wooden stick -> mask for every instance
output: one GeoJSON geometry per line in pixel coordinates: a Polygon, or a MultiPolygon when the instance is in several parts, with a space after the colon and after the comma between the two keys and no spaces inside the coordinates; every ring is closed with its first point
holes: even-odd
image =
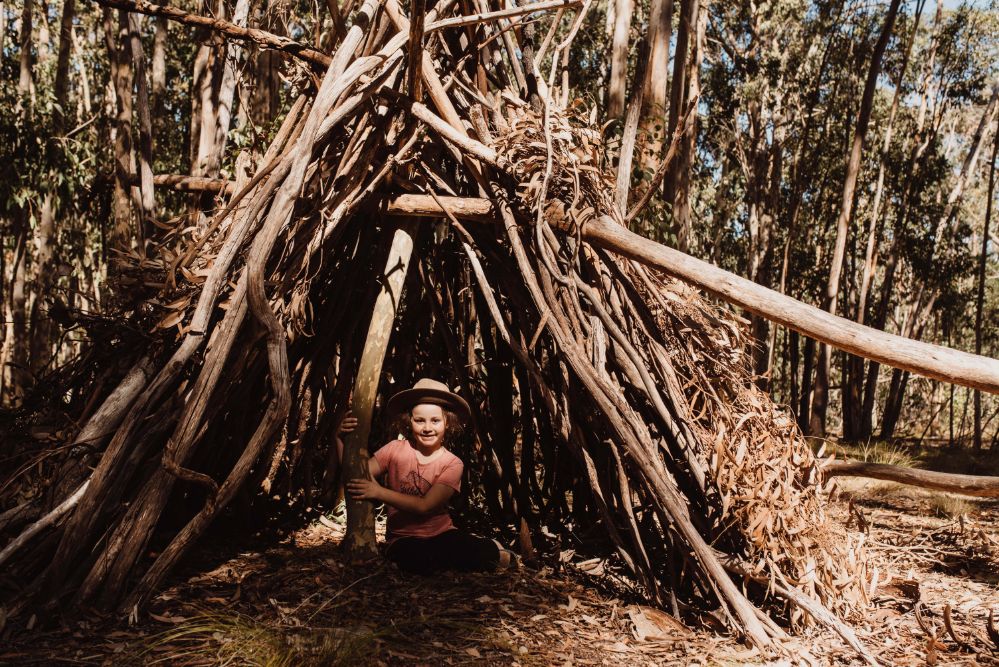
{"type": "Polygon", "coordinates": [[[130,12],[135,12],[153,16],[160,16],[181,23],[210,29],[232,38],[254,42],[262,47],[284,52],[303,60],[322,70],[326,70],[331,62],[329,55],[285,37],[255,28],[245,28],[232,23],[187,12],[172,6],[152,4],[143,0],[95,0],[98,4],[130,12]]]}
{"type": "Polygon", "coordinates": [[[875,656],[871,652],[859,639],[850,627],[840,620],[821,603],[791,586],[786,586],[779,582],[754,572],[751,568],[731,557],[723,554],[718,554],[725,568],[734,573],[754,580],[768,586],[772,586],[775,592],[809,614],[817,621],[825,625],[834,631],[870,665],[876,667],[880,664],[875,656]]]}
{"type": "Polygon", "coordinates": [[[527,14],[544,11],[561,10],[582,5],[582,0],[544,0],[546,1],[532,3],[491,12],[484,12],[445,19],[428,24],[425,29],[425,33],[455,27],[460,27],[496,21],[502,19],[518,17],[527,14]]]}
{"type": "MultiPolygon", "coordinates": [[[[149,380],[154,370],[151,358],[147,356],[142,358],[129,372],[119,385],[106,399],[73,441],[79,443],[94,441],[111,434],[123,418],[131,403],[149,380]]],[[[53,525],[78,504],[90,484],[90,477],[56,507],[27,528],[0,551],[0,565],[14,553],[29,542],[31,538],[49,526],[53,525]]]]}
{"type": "MultiPolygon", "coordinates": [[[[235,190],[235,181],[228,181],[220,179],[172,174],[159,174],[154,176],[152,181],[155,186],[167,187],[178,191],[200,193],[204,192],[211,193],[222,193],[230,196],[235,190]]],[[[133,174],[130,178],[130,185],[140,186],[140,177],[133,174]]]]}
{"type": "Polygon", "coordinates": [[[500,157],[495,150],[469,137],[422,104],[413,101],[388,88],[384,88],[379,92],[396,100],[411,113],[414,117],[423,122],[449,142],[458,148],[466,151],[490,165],[504,168],[506,165],[500,165],[500,157]]]}
{"type": "Polygon", "coordinates": [[[415,101],[421,101],[423,92],[422,87],[422,70],[424,51],[424,25],[426,10],[426,0],[411,0],[408,52],[407,75],[408,96],[415,101]]]}
{"type": "MultiPolygon", "coordinates": [[[[346,478],[368,478],[368,445],[373,409],[385,356],[402,295],[403,284],[409,269],[414,244],[415,222],[408,221],[396,229],[382,279],[383,287],[378,294],[358,368],[353,395],[353,412],[358,421],[357,428],[344,437],[343,469],[346,478]]],[[[345,554],[353,560],[369,559],[377,555],[374,527],[374,511],[370,501],[347,498],[347,533],[343,546],[345,554]]]]}
{"type": "Polygon", "coordinates": [[[999,498],[999,477],[995,477],[945,473],[884,464],[855,461],[831,461],[821,465],[821,472],[827,478],[846,476],[871,478],[976,497],[999,498]]]}
{"type": "Polygon", "coordinates": [[[722,299],[806,335],[845,351],[935,379],[992,392],[999,393],[999,360],[992,359],[906,338],[860,325],[848,319],[830,314],[825,311],[769,289],[703,261],[635,234],[604,216],[587,223],[583,230],[583,238],[608,250],[662,270],[689,283],[702,288],[722,299]]]}

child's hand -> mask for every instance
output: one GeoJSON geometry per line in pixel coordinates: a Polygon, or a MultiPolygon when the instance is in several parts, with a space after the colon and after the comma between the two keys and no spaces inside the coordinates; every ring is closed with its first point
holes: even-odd
{"type": "Polygon", "coordinates": [[[381,500],[380,496],[383,489],[376,481],[372,480],[356,478],[347,482],[347,488],[352,497],[356,499],[381,500]]]}
{"type": "Polygon", "coordinates": [[[348,411],[344,416],[339,425],[338,430],[338,434],[341,435],[354,431],[358,424],[358,419],[354,417],[352,411],[348,411]]]}

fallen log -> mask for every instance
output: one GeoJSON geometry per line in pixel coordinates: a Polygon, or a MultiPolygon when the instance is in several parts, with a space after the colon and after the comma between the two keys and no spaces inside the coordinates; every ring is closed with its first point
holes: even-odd
{"type": "Polygon", "coordinates": [[[983,498],[999,498],[999,477],[981,476],[938,472],[885,464],[854,461],[830,461],[821,466],[822,475],[827,478],[851,476],[876,479],[936,490],[983,498]]]}

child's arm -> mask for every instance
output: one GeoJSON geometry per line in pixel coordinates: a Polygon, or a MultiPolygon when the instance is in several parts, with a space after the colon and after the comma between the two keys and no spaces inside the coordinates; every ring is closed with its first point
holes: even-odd
{"type": "Polygon", "coordinates": [[[347,487],[353,497],[359,499],[379,500],[400,510],[419,515],[424,515],[436,513],[444,507],[455,493],[455,489],[444,484],[434,484],[424,496],[416,496],[400,493],[383,487],[373,480],[352,479],[347,483],[347,487]]]}

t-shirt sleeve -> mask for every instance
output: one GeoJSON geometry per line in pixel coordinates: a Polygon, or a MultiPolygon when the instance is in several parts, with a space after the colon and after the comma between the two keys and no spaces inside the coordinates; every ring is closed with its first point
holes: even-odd
{"type": "Polygon", "coordinates": [[[397,454],[400,443],[405,441],[393,440],[380,448],[374,453],[374,457],[378,463],[383,475],[387,472],[391,461],[397,454]]]}
{"type": "Polygon", "coordinates": [[[434,482],[436,484],[443,484],[452,488],[457,492],[460,492],[462,473],[463,475],[463,463],[456,455],[438,474],[434,482]]]}

